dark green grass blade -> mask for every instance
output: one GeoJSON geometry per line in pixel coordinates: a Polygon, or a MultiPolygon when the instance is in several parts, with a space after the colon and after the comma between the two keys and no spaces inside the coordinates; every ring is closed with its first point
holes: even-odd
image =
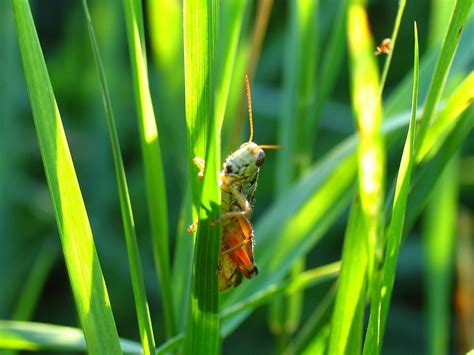
{"type": "MultiPolygon", "coordinates": [[[[45,351],[64,352],[90,352],[90,347],[86,342],[84,335],[81,329],[63,326],[39,323],[12,321],[0,321],[0,349],[9,349],[35,351],[41,350],[45,351]]],[[[125,339],[120,338],[119,350],[126,354],[142,354],[142,348],[139,343],[125,339]]],[[[104,349],[100,354],[105,354],[110,353],[111,349],[104,349]]]]}
{"type": "Polygon", "coordinates": [[[171,293],[168,236],[168,219],[166,189],[158,134],[149,86],[147,61],[143,25],[143,18],[140,0],[124,0],[125,18],[129,47],[130,58],[132,70],[142,152],[144,162],[145,178],[151,226],[153,253],[159,280],[165,321],[166,337],[171,337],[175,332],[176,328],[171,293]]]}
{"type": "Polygon", "coordinates": [[[415,24],[414,65],[413,89],[412,100],[412,113],[406,141],[400,165],[397,181],[391,221],[388,231],[388,237],[385,258],[381,274],[381,281],[377,290],[376,289],[375,306],[371,310],[364,348],[364,354],[381,354],[382,343],[395,276],[396,267],[398,259],[399,250],[401,242],[408,194],[410,185],[412,167],[414,163],[414,146],[415,136],[416,114],[418,99],[419,64],[418,35],[416,26],[415,24]]]}
{"type": "Polygon", "coordinates": [[[86,211],[59,113],[29,6],[27,0],[13,0],[16,21],[18,40],[38,138],[45,171],[54,207],[67,267],[80,321],[86,338],[89,352],[102,353],[108,351],[120,353],[120,346],[108,296],[86,211]]]}
{"type": "Polygon", "coordinates": [[[442,354],[449,353],[450,333],[451,324],[453,320],[451,300],[454,284],[454,266],[455,246],[457,239],[456,225],[458,216],[459,182],[457,175],[460,167],[458,155],[455,155],[442,174],[434,189],[432,196],[428,204],[424,218],[423,228],[425,279],[425,300],[427,339],[428,354],[442,354]]]}
{"type": "Polygon", "coordinates": [[[432,122],[433,115],[441,97],[442,92],[446,83],[447,77],[466,21],[472,4],[472,0],[456,0],[448,28],[436,66],[434,73],[431,80],[424,106],[419,130],[417,136],[417,152],[419,147],[423,142],[426,134],[432,122]]]}
{"type": "Polygon", "coordinates": [[[156,350],[156,355],[162,355],[176,353],[178,352],[178,348],[181,346],[185,339],[185,337],[183,333],[181,333],[171,338],[163,344],[158,348],[156,350]]]}
{"type": "Polygon", "coordinates": [[[23,280],[21,293],[17,301],[15,309],[11,316],[11,319],[25,321],[30,320],[33,315],[49,274],[55,263],[58,258],[59,252],[58,245],[54,244],[51,239],[47,239],[42,245],[38,252],[33,264],[31,265],[30,272],[26,280],[23,280]]]}
{"type": "Polygon", "coordinates": [[[87,23],[87,25],[97,69],[99,75],[106,115],[113,156],[120,201],[121,211],[130,269],[137,316],[144,354],[152,354],[155,350],[155,344],[151,320],[150,316],[138,246],[133,215],[125,172],[123,164],[113,110],[104,70],[95,33],[86,0],[82,1],[87,23]]]}
{"type": "Polygon", "coordinates": [[[192,276],[192,289],[184,349],[185,353],[202,354],[217,354],[219,350],[219,300],[216,270],[218,262],[220,239],[220,227],[209,224],[220,216],[220,203],[221,199],[218,178],[220,163],[220,132],[222,121],[215,116],[214,101],[215,59],[217,42],[219,1],[211,0],[186,0],[184,4],[184,38],[185,54],[186,120],[188,131],[188,144],[190,164],[193,204],[199,215],[199,224],[196,239],[192,276]],[[207,160],[201,188],[191,161],[196,155],[207,160]]]}

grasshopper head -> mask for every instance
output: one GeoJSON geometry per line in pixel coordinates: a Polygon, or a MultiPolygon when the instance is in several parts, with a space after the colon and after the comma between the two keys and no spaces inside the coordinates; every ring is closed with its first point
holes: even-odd
{"type": "Polygon", "coordinates": [[[229,177],[232,177],[239,180],[247,179],[258,173],[259,169],[263,165],[265,158],[265,154],[263,149],[255,143],[251,142],[247,142],[239,146],[241,147],[227,158],[224,164],[224,174],[229,177]]]}

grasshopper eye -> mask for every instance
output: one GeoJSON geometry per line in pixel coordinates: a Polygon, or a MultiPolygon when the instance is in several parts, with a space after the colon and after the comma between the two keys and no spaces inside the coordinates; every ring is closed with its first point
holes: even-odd
{"type": "Polygon", "coordinates": [[[259,149],[259,150],[256,156],[255,164],[257,167],[261,167],[263,164],[265,160],[265,154],[263,150],[264,149],[259,149]]]}

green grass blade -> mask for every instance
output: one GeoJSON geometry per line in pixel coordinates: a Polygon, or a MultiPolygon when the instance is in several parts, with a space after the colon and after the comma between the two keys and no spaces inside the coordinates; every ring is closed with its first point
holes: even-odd
{"type": "Polygon", "coordinates": [[[320,301],[306,321],[290,343],[286,352],[289,354],[297,354],[301,353],[310,354],[324,354],[324,351],[318,351],[319,344],[324,343],[324,350],[326,347],[327,340],[329,336],[329,326],[323,323],[328,317],[334,303],[337,287],[337,282],[335,282],[327,292],[323,299],[320,301]]]}
{"type": "Polygon", "coordinates": [[[424,140],[426,134],[432,122],[432,118],[439,101],[446,82],[451,65],[466,21],[472,4],[472,0],[457,0],[453,9],[448,27],[434,73],[431,80],[424,106],[419,130],[417,135],[417,150],[424,140]]]}
{"type": "Polygon", "coordinates": [[[360,141],[358,149],[358,180],[361,206],[364,216],[366,229],[360,237],[366,239],[368,258],[367,270],[369,277],[369,288],[372,289],[376,258],[381,259],[376,253],[383,238],[383,215],[385,174],[385,142],[381,131],[382,121],[382,108],[379,83],[378,68],[373,50],[374,46],[369,26],[366,9],[361,5],[355,3],[349,5],[348,14],[348,38],[351,76],[351,92],[353,109],[360,141]]]}
{"type": "Polygon", "coordinates": [[[64,131],[33,20],[27,0],[13,0],[17,30],[21,55],[43,162],[53,203],[67,268],[79,317],[90,352],[103,353],[110,351],[120,353],[120,347],[116,328],[105,283],[101,269],[86,211],[75,172],[64,131]]]}
{"type": "MultiPolygon", "coordinates": [[[[40,323],[13,321],[4,321],[0,320],[0,349],[9,349],[35,351],[41,350],[45,351],[79,352],[90,352],[90,346],[86,341],[82,330],[77,328],[40,323]]],[[[119,350],[126,354],[142,354],[142,348],[139,343],[125,339],[120,338],[119,350]]],[[[110,353],[110,349],[103,349],[103,354],[110,353]]]]}
{"type": "MultiPolygon", "coordinates": [[[[336,84],[340,74],[346,48],[346,21],[348,0],[341,0],[338,11],[337,17],[334,22],[334,26],[330,32],[330,36],[327,42],[327,47],[322,51],[321,55],[322,57],[321,62],[320,77],[316,100],[316,109],[315,118],[312,122],[312,124],[317,125],[319,118],[328,99],[336,84]]],[[[313,133],[317,127],[309,126],[308,130],[313,133]]],[[[310,146],[313,147],[316,135],[316,133],[310,146]]]]}
{"type": "Polygon", "coordinates": [[[391,38],[391,49],[388,54],[385,63],[380,82],[380,92],[382,93],[384,89],[386,80],[390,66],[393,54],[396,44],[401,21],[402,19],[406,3],[406,0],[400,0],[394,27],[391,38]]]}
{"type": "Polygon", "coordinates": [[[449,352],[450,332],[450,324],[453,320],[451,308],[451,298],[453,285],[455,247],[457,236],[456,226],[458,214],[457,208],[459,193],[459,181],[457,175],[460,167],[458,157],[454,155],[437,183],[427,207],[423,225],[425,280],[426,320],[427,338],[427,353],[435,355],[445,354],[449,352]]]}
{"type": "Polygon", "coordinates": [[[416,114],[418,99],[419,65],[418,32],[415,23],[414,32],[414,69],[412,103],[412,113],[410,123],[398,174],[397,180],[391,221],[389,226],[386,253],[381,275],[381,282],[376,292],[375,307],[371,309],[367,334],[364,346],[364,354],[380,354],[386,321],[395,278],[395,273],[402,236],[407,200],[410,184],[412,167],[414,163],[414,146],[415,136],[416,114]]]}
{"type": "Polygon", "coordinates": [[[362,238],[366,229],[365,222],[365,218],[358,195],[353,202],[346,232],[342,254],[342,266],[338,283],[338,287],[332,320],[328,354],[343,354],[347,352],[360,353],[360,348],[354,347],[359,341],[355,336],[351,338],[351,333],[356,332],[351,328],[358,328],[360,325],[355,324],[360,320],[358,316],[361,308],[363,309],[365,297],[366,273],[368,262],[368,256],[366,242],[365,238],[362,238]]]}
{"type": "Polygon", "coordinates": [[[418,163],[425,159],[429,159],[436,154],[442,144],[448,135],[456,125],[461,116],[461,113],[467,109],[467,107],[471,105],[474,99],[474,73],[471,72],[469,76],[458,86],[456,90],[449,98],[446,104],[440,113],[436,116],[436,120],[434,121],[418,149],[416,159],[418,163]]]}
{"type": "Polygon", "coordinates": [[[161,289],[161,295],[166,328],[166,338],[171,337],[175,332],[176,327],[172,301],[170,279],[170,268],[168,238],[168,222],[167,201],[163,168],[158,133],[149,86],[145,42],[143,31],[143,18],[140,0],[124,0],[125,16],[134,86],[135,97],[138,116],[140,139],[144,164],[146,187],[151,226],[153,253],[161,289]]]}
{"type": "Polygon", "coordinates": [[[254,308],[263,304],[273,299],[276,295],[285,294],[290,294],[294,292],[303,290],[336,277],[338,275],[340,268],[340,262],[336,262],[331,264],[326,265],[302,272],[298,276],[280,283],[270,285],[252,296],[240,301],[225,309],[221,314],[221,319],[227,319],[246,310],[254,308]]]}
{"type": "Polygon", "coordinates": [[[199,223],[194,254],[192,289],[184,349],[185,353],[204,354],[217,354],[220,346],[219,327],[219,297],[216,270],[218,263],[220,240],[220,227],[210,225],[210,221],[217,219],[220,214],[220,204],[221,198],[218,177],[220,166],[220,131],[222,122],[215,114],[214,99],[215,67],[214,63],[215,59],[218,29],[218,20],[219,2],[214,0],[186,0],[184,4],[185,85],[186,98],[186,121],[188,129],[188,148],[190,153],[189,160],[196,156],[205,157],[206,167],[202,184],[202,191],[191,162],[191,182],[194,208],[199,211],[199,223]]]}
{"type": "Polygon", "coordinates": [[[104,70],[95,33],[86,0],[82,1],[86,18],[88,30],[97,69],[99,75],[106,115],[114,162],[116,176],[119,193],[122,218],[127,249],[137,316],[144,354],[151,354],[155,352],[155,343],[143,276],[138,246],[132,209],[120,147],[113,110],[104,70]]]}
{"type": "Polygon", "coordinates": [[[181,346],[185,339],[185,337],[183,333],[181,333],[171,338],[163,344],[158,348],[156,350],[156,355],[163,355],[167,354],[176,353],[177,352],[179,347],[181,346]]]}

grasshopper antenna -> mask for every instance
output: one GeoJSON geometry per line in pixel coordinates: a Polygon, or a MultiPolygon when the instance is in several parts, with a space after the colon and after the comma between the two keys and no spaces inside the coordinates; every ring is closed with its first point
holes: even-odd
{"type": "Polygon", "coordinates": [[[250,127],[250,135],[249,142],[252,142],[253,138],[254,131],[253,122],[252,105],[251,96],[251,92],[250,88],[249,79],[248,75],[245,75],[246,86],[246,90],[248,103],[248,108],[250,127]]]}

